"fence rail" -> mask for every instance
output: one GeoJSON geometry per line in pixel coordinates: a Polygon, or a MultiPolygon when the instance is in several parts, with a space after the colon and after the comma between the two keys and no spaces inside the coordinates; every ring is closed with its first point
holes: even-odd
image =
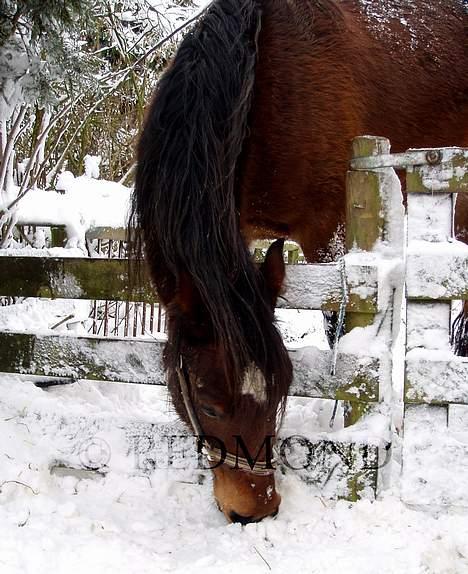
{"type": "MultiPolygon", "coordinates": [[[[25,333],[5,333],[0,333],[0,371],[47,377],[70,381],[83,379],[142,384],[164,385],[165,381],[161,358],[164,340],[133,340],[114,338],[37,335],[25,333]]],[[[314,348],[289,350],[295,373],[294,380],[290,393],[293,396],[374,402],[378,401],[380,360],[376,358],[361,357],[351,354],[343,353],[338,356],[338,367],[334,375],[329,374],[333,352],[314,348]]]]}
{"type": "MultiPolygon", "coordinates": [[[[142,283],[137,287],[131,288],[128,273],[128,263],[127,259],[84,258],[18,257],[0,257],[0,275],[2,279],[0,286],[0,296],[11,296],[78,299],[91,299],[121,301],[134,301],[150,303],[158,302],[157,296],[143,268],[142,283]]],[[[278,305],[280,308],[336,310],[340,307],[343,296],[341,272],[337,264],[292,266],[287,266],[286,290],[278,305]]],[[[378,306],[377,264],[371,262],[366,265],[349,265],[347,271],[350,278],[348,282],[349,300],[347,308],[348,312],[377,313],[378,306]],[[365,292],[365,298],[359,293],[365,292]]]]}

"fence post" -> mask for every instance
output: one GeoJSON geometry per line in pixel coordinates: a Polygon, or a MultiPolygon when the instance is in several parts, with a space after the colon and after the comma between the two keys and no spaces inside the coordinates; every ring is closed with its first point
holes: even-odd
{"type": "MultiPolygon", "coordinates": [[[[382,173],[378,171],[351,170],[347,172],[346,195],[346,248],[348,252],[353,250],[372,251],[376,243],[384,238],[385,220],[384,199],[381,192],[382,182],[382,173]]],[[[354,139],[352,143],[352,158],[367,157],[390,153],[390,143],[388,139],[380,137],[362,136],[354,139]]],[[[345,329],[348,333],[355,327],[366,327],[373,323],[375,314],[368,311],[365,307],[365,299],[362,308],[352,312],[347,312],[345,329]]],[[[356,401],[350,402],[346,400],[344,404],[345,416],[345,426],[350,426],[359,420],[368,410],[368,403],[356,401]]]]}
{"type": "MultiPolygon", "coordinates": [[[[348,252],[354,249],[365,251],[371,251],[378,240],[383,239],[384,221],[383,200],[381,194],[381,180],[377,171],[348,171],[346,193],[346,248],[348,252]]],[[[390,153],[390,142],[387,138],[363,136],[354,139],[352,145],[352,159],[390,153]]],[[[348,332],[357,326],[364,327],[372,324],[375,315],[358,311],[346,313],[346,331],[348,332]]]]}

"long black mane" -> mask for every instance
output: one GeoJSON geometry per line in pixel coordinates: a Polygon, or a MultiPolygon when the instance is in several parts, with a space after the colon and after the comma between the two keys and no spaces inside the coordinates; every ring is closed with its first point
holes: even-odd
{"type": "MultiPolygon", "coordinates": [[[[268,303],[262,278],[241,236],[236,191],[238,161],[247,134],[249,113],[253,96],[257,55],[257,42],[261,26],[261,8],[259,0],[216,0],[194,29],[183,40],[172,63],[158,84],[138,146],[138,162],[130,228],[136,229],[132,257],[137,258],[144,253],[159,294],[165,304],[170,304],[185,278],[189,278],[210,322],[210,329],[215,342],[223,348],[233,397],[239,396],[243,370],[251,360],[263,371],[267,385],[267,395],[272,403],[284,399],[290,381],[291,365],[273,320],[273,313],[268,303]]],[[[175,315],[169,329],[169,369],[175,369],[180,338],[184,336],[182,317],[175,315]]]]}

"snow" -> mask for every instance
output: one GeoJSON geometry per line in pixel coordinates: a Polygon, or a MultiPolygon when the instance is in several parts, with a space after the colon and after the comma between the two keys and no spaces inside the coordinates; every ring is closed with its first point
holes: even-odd
{"type": "Polygon", "coordinates": [[[103,159],[99,156],[94,156],[86,155],[84,159],[85,169],[85,177],[90,178],[99,179],[100,171],[100,164],[103,159]]]}
{"type": "MultiPolygon", "coordinates": [[[[407,572],[439,574],[468,572],[468,520],[466,514],[446,511],[433,514],[408,507],[400,501],[396,491],[375,502],[366,500],[353,504],[342,501],[333,502],[318,497],[314,487],[303,483],[292,473],[278,477],[283,500],[279,517],[243,527],[237,524],[228,525],[214,504],[209,477],[200,485],[196,476],[174,469],[158,469],[149,476],[122,467],[125,455],[117,421],[170,421],[175,418],[162,391],[145,387],[134,388],[85,383],[43,391],[20,379],[3,376],[0,382],[0,450],[2,461],[0,480],[0,560],[2,574],[82,573],[145,572],[199,573],[238,572],[302,572],[362,574],[407,572]],[[69,471],[50,465],[59,447],[65,452],[75,432],[88,436],[89,425],[84,422],[95,415],[108,420],[108,440],[114,439],[110,471],[104,474],[69,471]],[[67,417],[76,424],[65,427],[67,417]]],[[[290,421],[288,431],[294,431],[294,421],[290,421]]]]}
{"type": "Polygon", "coordinates": [[[423,347],[426,349],[450,349],[450,338],[449,333],[451,321],[451,304],[447,302],[409,302],[407,309],[407,349],[410,350],[417,347],[423,347]]]}
{"type": "Polygon", "coordinates": [[[69,317],[73,320],[74,330],[74,335],[87,335],[85,326],[89,316],[90,308],[89,301],[59,300],[52,301],[44,299],[34,299],[30,298],[14,305],[7,306],[0,308],[0,331],[26,332],[56,335],[60,333],[65,334],[70,331],[66,322],[55,329],[51,329],[64,318],[69,317]]]}
{"type": "Polygon", "coordinates": [[[453,509],[467,506],[468,499],[466,488],[466,477],[468,477],[468,432],[465,406],[461,416],[459,412],[449,416],[446,407],[430,406],[408,407],[405,426],[404,478],[402,492],[402,499],[409,504],[429,505],[434,508],[448,506],[453,509]],[[453,476],[458,476],[459,480],[453,480],[453,476]]]}
{"type": "MultiPolygon", "coordinates": [[[[85,236],[87,231],[95,227],[107,227],[117,229],[126,228],[129,210],[131,189],[117,183],[98,179],[100,158],[87,156],[85,163],[86,174],[75,178],[71,172],[65,171],[58,176],[57,188],[61,193],[51,190],[31,189],[19,203],[16,208],[15,216],[19,224],[44,225],[65,225],[68,239],[67,248],[78,248],[85,251],[85,236]]],[[[3,204],[7,206],[15,197],[18,190],[14,188],[10,195],[3,194],[0,204],[0,211],[3,204]]]]}
{"type": "Polygon", "coordinates": [[[276,309],[275,315],[278,328],[280,329],[283,339],[289,349],[313,345],[324,350],[329,349],[328,342],[324,330],[323,316],[321,312],[306,310],[276,309]]]}
{"type": "Polygon", "coordinates": [[[468,279],[468,245],[454,240],[442,242],[419,241],[414,240],[409,243],[407,265],[407,289],[409,297],[424,299],[450,299],[463,298],[465,293],[468,279]]]}
{"type": "Polygon", "coordinates": [[[344,335],[339,342],[339,350],[344,353],[348,353],[363,357],[381,357],[389,350],[383,340],[377,336],[379,325],[375,323],[367,327],[356,327],[351,332],[344,335]]]}

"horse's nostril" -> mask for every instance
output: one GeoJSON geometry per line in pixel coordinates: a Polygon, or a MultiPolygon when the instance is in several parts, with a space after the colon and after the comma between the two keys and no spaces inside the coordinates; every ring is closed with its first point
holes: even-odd
{"type": "Polygon", "coordinates": [[[255,522],[255,518],[251,516],[242,516],[233,511],[229,514],[230,519],[235,523],[239,523],[243,525],[249,524],[250,523],[255,522]]]}

